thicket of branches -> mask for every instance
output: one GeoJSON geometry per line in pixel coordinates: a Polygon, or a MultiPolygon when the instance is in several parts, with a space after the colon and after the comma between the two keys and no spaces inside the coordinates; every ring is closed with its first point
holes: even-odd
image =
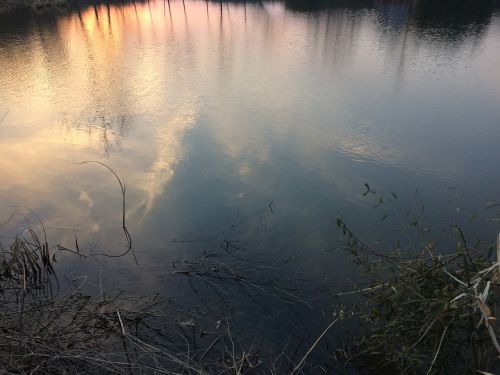
{"type": "MultiPolygon", "coordinates": [[[[461,227],[455,224],[446,230],[447,241],[426,239],[423,233],[428,230],[418,227],[418,220],[408,217],[410,224],[399,223],[409,243],[405,248],[400,241],[394,241],[392,246],[381,251],[363,241],[352,231],[343,218],[338,217],[337,225],[343,236],[344,249],[348,252],[361,271],[366,282],[338,295],[351,298],[352,314],[366,324],[366,331],[349,342],[348,348],[341,356],[345,362],[353,364],[364,373],[427,374],[440,374],[447,373],[494,374],[500,371],[499,363],[500,347],[497,340],[498,330],[496,326],[495,312],[498,308],[500,279],[500,248],[481,242],[469,243],[461,227]],[[415,231],[417,242],[410,238],[411,228],[415,231]]],[[[393,208],[398,196],[392,192],[389,198],[380,197],[377,201],[377,206],[385,204],[393,208]]],[[[366,194],[374,193],[369,186],[366,194]]],[[[387,213],[381,219],[386,220],[387,213]]]]}

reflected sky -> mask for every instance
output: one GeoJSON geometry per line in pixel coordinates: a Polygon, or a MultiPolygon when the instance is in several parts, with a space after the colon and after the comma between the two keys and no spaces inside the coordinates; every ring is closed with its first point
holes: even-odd
{"type": "Polygon", "coordinates": [[[128,221],[139,255],[156,259],[170,252],[172,238],[205,238],[274,201],[275,213],[262,239],[281,251],[322,252],[335,235],[331,219],[343,213],[362,229],[372,208],[362,197],[365,182],[383,191],[409,192],[419,188],[436,222],[446,222],[457,204],[470,210],[482,209],[487,201],[497,201],[500,124],[500,14],[488,4],[469,5],[443,16],[426,1],[313,2],[304,8],[303,2],[227,3],[192,1],[153,1],[141,3],[97,5],[63,14],[14,16],[0,25],[0,138],[0,205],[24,205],[36,211],[43,219],[54,239],[70,246],[76,232],[82,243],[113,253],[121,240],[119,188],[112,176],[99,166],[77,163],[95,159],[110,165],[127,183],[128,221]],[[450,188],[457,203],[447,205],[450,188]]]}

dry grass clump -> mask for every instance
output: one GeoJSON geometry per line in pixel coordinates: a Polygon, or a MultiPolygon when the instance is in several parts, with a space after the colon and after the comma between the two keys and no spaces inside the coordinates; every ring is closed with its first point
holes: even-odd
{"type": "Polygon", "coordinates": [[[456,235],[456,249],[448,255],[436,255],[432,244],[426,247],[419,253],[410,253],[397,249],[387,255],[379,254],[361,242],[347,227],[341,218],[336,222],[347,238],[347,249],[354,257],[356,262],[363,270],[370,282],[349,294],[356,296],[354,302],[356,314],[368,324],[369,330],[366,334],[355,338],[346,357],[347,361],[370,373],[422,374],[461,373],[498,373],[500,349],[496,337],[498,331],[495,327],[494,311],[498,303],[499,262],[491,260],[493,248],[479,245],[470,248],[459,226],[452,228],[456,235]]]}
{"type": "Polygon", "coordinates": [[[96,373],[113,371],[117,373],[134,365],[129,355],[132,348],[129,338],[129,328],[153,316],[160,302],[156,301],[148,306],[143,301],[126,299],[119,296],[113,298],[91,297],[83,294],[77,285],[64,293],[59,293],[57,280],[53,264],[55,257],[50,255],[47,241],[41,241],[33,230],[27,229],[23,234],[16,237],[9,246],[0,245],[0,367],[10,373],[73,373],[89,372],[96,373]]]}
{"type": "Polygon", "coordinates": [[[245,346],[233,331],[232,322],[230,315],[216,321],[209,331],[201,329],[199,321],[205,314],[187,306],[178,306],[173,301],[142,297],[135,298],[127,297],[124,292],[111,297],[84,294],[81,280],[74,280],[71,287],[59,288],[54,263],[57,252],[67,250],[56,247],[50,250],[46,240],[40,240],[35,231],[29,229],[13,240],[9,246],[0,246],[0,367],[8,373],[23,374],[112,374],[164,374],[259,373],[265,371],[259,356],[259,347],[245,346]]]}
{"type": "MultiPolygon", "coordinates": [[[[136,261],[131,238],[126,226],[125,184],[111,168],[99,162],[84,162],[99,164],[108,169],[116,179],[122,192],[122,225],[127,244],[123,252],[118,255],[81,251],[75,238],[75,250],[58,245],[52,248],[48,245],[43,224],[40,220],[43,237],[29,227],[6,245],[0,242],[0,367],[8,373],[28,374],[78,374],[82,373],[103,374],[179,373],[192,374],[267,372],[259,356],[261,350],[258,345],[249,344],[234,332],[232,307],[224,304],[215,317],[211,313],[215,306],[210,306],[205,310],[197,306],[175,304],[172,300],[160,300],[157,295],[153,298],[142,297],[132,298],[123,293],[110,297],[101,291],[100,295],[89,295],[84,292],[82,280],[72,280],[71,284],[60,288],[55,267],[56,255],[61,252],[82,258],[104,258],[125,256],[130,253],[136,261]]],[[[288,291],[269,286],[252,277],[252,270],[235,266],[231,267],[217,260],[217,254],[204,254],[200,259],[174,263],[174,273],[189,276],[190,284],[194,287],[193,279],[213,289],[225,301],[229,293],[223,290],[225,283],[244,283],[255,291],[261,292],[268,287],[279,299],[287,300],[292,297],[288,291]]],[[[288,368],[293,364],[278,358],[271,363],[272,368],[279,367],[278,363],[284,362],[288,368]]],[[[226,238],[226,247],[231,246],[226,238]]]]}

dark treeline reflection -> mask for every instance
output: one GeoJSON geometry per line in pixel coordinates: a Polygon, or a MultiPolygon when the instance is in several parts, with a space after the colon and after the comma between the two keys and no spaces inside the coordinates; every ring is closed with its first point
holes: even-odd
{"type": "MultiPolygon", "coordinates": [[[[409,16],[416,26],[423,28],[445,27],[457,31],[463,30],[466,25],[483,25],[488,23],[495,9],[498,9],[500,5],[498,0],[278,0],[277,3],[284,3],[286,9],[296,12],[313,13],[342,9],[357,10],[376,10],[386,14],[398,17],[409,16]]],[[[101,0],[85,0],[71,3],[70,7],[57,9],[57,13],[67,13],[101,5],[110,6],[116,6],[134,3],[148,3],[147,0],[132,1],[128,0],[114,0],[105,2],[101,0]]],[[[211,0],[205,0],[205,2],[259,6],[264,6],[265,1],[246,0],[231,0],[227,1],[211,0]]],[[[0,28],[6,24],[11,24],[13,19],[12,14],[1,16],[0,28]]],[[[16,11],[26,17],[26,13],[34,13],[27,10],[16,11]]],[[[174,2],[178,0],[165,0],[165,3],[174,2]]]]}
{"type": "MultiPolygon", "coordinates": [[[[285,9],[294,13],[307,15],[313,19],[319,19],[326,18],[327,30],[332,26],[339,24],[338,19],[351,20],[353,24],[369,15],[374,17],[383,33],[393,31],[400,34],[405,38],[410,31],[419,37],[442,43],[445,47],[458,47],[465,41],[478,42],[489,25],[495,10],[499,9],[500,5],[499,0],[285,0],[277,2],[284,4],[285,9]]],[[[241,0],[227,1],[214,0],[210,2],[229,4],[238,4],[246,7],[250,5],[260,7],[264,7],[266,3],[261,1],[245,1],[241,0]]]]}
{"type": "Polygon", "coordinates": [[[341,9],[356,10],[369,10],[377,12],[383,17],[382,22],[390,22],[401,25],[411,24],[418,32],[427,33],[433,33],[438,29],[441,33],[446,32],[449,39],[458,39],[473,32],[480,32],[488,25],[495,10],[500,4],[495,0],[312,0],[308,1],[300,0],[285,0],[285,7],[292,11],[314,13],[325,11],[329,12],[341,9]]]}
{"type": "MultiPolygon", "coordinates": [[[[488,25],[495,10],[499,8],[499,0],[284,0],[275,2],[283,4],[286,10],[298,13],[307,14],[313,17],[322,17],[326,14],[331,22],[331,16],[339,12],[351,12],[344,15],[350,18],[356,18],[364,16],[367,12],[376,16],[381,27],[394,29],[401,31],[408,27],[412,27],[413,31],[418,35],[428,36],[451,43],[458,42],[468,37],[474,36],[479,37],[488,25]]],[[[120,0],[103,2],[102,0],[74,1],[70,7],[63,8],[48,12],[38,13],[28,10],[21,10],[8,14],[0,15],[0,38],[4,38],[10,34],[17,34],[30,27],[35,23],[39,28],[41,24],[55,25],[59,16],[71,13],[79,13],[93,7],[97,15],[97,8],[103,6],[107,8],[125,6],[132,4],[149,4],[149,1],[136,1],[120,0]]],[[[203,2],[239,6],[258,8],[264,8],[269,2],[236,0],[230,1],[206,0],[203,2]]],[[[169,5],[182,0],[164,0],[169,5]]]]}
{"type": "Polygon", "coordinates": [[[426,0],[417,1],[411,10],[413,21],[417,28],[424,31],[433,28],[442,28],[447,30],[451,36],[459,37],[462,34],[469,32],[469,27],[477,27],[478,31],[484,29],[489,23],[495,9],[498,8],[498,2],[490,0],[477,0],[473,1],[467,0],[442,0],[438,1],[426,0]]]}

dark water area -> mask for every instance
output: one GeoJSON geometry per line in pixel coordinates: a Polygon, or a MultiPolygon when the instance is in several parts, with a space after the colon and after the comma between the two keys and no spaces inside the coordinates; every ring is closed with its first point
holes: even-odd
{"type": "Polygon", "coordinates": [[[36,220],[31,208],[43,221],[51,243],[73,248],[77,236],[80,248],[99,253],[119,255],[125,245],[121,224],[121,193],[113,175],[99,164],[78,164],[93,159],[111,166],[126,183],[127,222],[138,264],[130,257],[77,261],[68,255],[65,273],[89,275],[88,289],[126,289],[135,293],[160,293],[196,306],[202,293],[208,300],[215,292],[203,281],[194,289],[181,275],[172,272],[186,259],[198,258],[207,253],[220,253],[231,267],[250,269],[258,280],[273,280],[278,285],[296,285],[304,301],[282,301],[271,296],[257,297],[231,285],[226,293],[237,302],[240,323],[254,328],[282,324],[266,336],[284,338],[290,331],[307,343],[327,324],[335,307],[313,293],[321,288],[338,289],[360,278],[349,257],[334,248],[340,236],[334,221],[341,215],[365,242],[384,251],[401,238],[404,248],[418,248],[423,241],[418,230],[427,227],[437,238],[453,224],[461,224],[470,238],[494,242],[499,221],[500,105],[500,8],[495,1],[321,1],[292,0],[272,2],[237,2],[169,1],[95,3],[36,13],[21,10],[0,16],[0,199],[3,239],[8,239],[36,220]]]}

